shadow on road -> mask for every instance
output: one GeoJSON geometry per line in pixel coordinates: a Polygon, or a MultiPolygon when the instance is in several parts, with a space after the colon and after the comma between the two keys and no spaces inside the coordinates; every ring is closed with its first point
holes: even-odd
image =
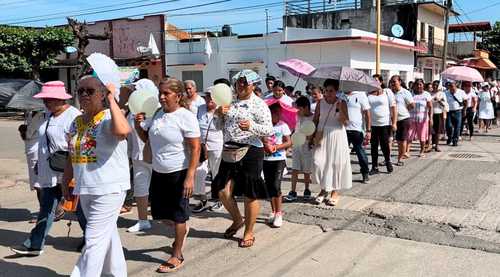
{"type": "Polygon", "coordinates": [[[5,208],[0,208],[0,221],[11,222],[27,221],[31,218],[31,214],[30,210],[22,208],[23,209],[15,208],[11,209],[5,208]]]}
{"type": "Polygon", "coordinates": [[[65,276],[67,275],[62,275],[50,269],[39,266],[28,265],[24,265],[13,262],[8,262],[4,260],[0,260],[0,276],[42,276],[46,277],[59,276],[65,276]]]}

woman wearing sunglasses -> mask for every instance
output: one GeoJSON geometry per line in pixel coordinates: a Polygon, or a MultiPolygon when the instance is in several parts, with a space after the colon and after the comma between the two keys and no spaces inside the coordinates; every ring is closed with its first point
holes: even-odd
{"type": "Polygon", "coordinates": [[[71,276],[101,276],[101,274],[117,276],[127,276],[126,264],[117,227],[117,220],[126,192],[130,187],[130,178],[126,139],[131,129],[115,99],[112,84],[107,88],[97,79],[93,77],[84,77],[79,82],[77,92],[83,114],[75,119],[71,127],[68,138],[69,142],[70,156],[64,173],[63,192],[66,199],[70,198],[67,185],[73,177],[76,181],[76,186],[73,193],[80,196],[80,204],[87,221],[85,232],[85,246],[71,276]]]}
{"type": "Polygon", "coordinates": [[[259,204],[258,199],[268,199],[268,194],[264,181],[261,176],[263,168],[264,151],[262,138],[272,135],[273,129],[270,112],[265,102],[254,94],[255,85],[261,81],[261,77],[251,70],[244,70],[232,77],[235,82],[236,100],[229,106],[217,108],[218,122],[223,128],[225,142],[221,162],[218,173],[213,182],[213,192],[218,194],[224,206],[230,213],[233,223],[224,233],[224,238],[231,238],[245,225],[245,230],[243,238],[239,240],[239,246],[245,248],[253,246],[255,239],[253,231],[257,216],[259,212],[259,204]],[[244,221],[232,195],[244,197],[245,217],[244,221]]]}

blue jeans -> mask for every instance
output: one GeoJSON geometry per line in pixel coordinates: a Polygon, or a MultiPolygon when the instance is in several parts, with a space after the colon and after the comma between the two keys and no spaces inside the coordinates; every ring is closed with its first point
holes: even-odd
{"type": "Polygon", "coordinates": [[[31,231],[30,237],[23,243],[25,247],[39,250],[43,249],[46,237],[50,229],[54,219],[56,209],[59,203],[62,198],[62,194],[59,184],[58,186],[49,188],[42,188],[42,195],[40,203],[40,212],[39,212],[36,225],[31,231]]]}
{"type": "Polygon", "coordinates": [[[362,174],[368,174],[369,170],[369,167],[367,155],[363,147],[364,138],[364,134],[362,132],[358,131],[351,130],[347,130],[347,134],[348,142],[349,143],[353,145],[353,149],[355,152],[357,156],[362,174]]]}
{"type": "Polygon", "coordinates": [[[446,123],[447,140],[447,144],[453,143],[454,144],[458,143],[458,141],[460,134],[462,123],[462,110],[457,110],[453,111],[449,111],[446,123]]]}

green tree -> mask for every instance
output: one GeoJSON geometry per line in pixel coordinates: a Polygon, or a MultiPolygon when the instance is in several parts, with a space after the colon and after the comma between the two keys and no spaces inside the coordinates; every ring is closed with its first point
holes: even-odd
{"type": "Polygon", "coordinates": [[[66,46],[74,44],[74,37],[72,31],[67,28],[50,27],[41,29],[18,27],[4,26],[0,26],[0,75],[13,75],[18,74],[23,75],[27,75],[34,79],[38,80],[40,76],[40,70],[49,67],[57,62],[55,58],[63,51],[66,46]]]}
{"type": "Polygon", "coordinates": [[[490,60],[498,67],[496,68],[500,68],[500,21],[496,21],[491,31],[485,32],[483,35],[479,35],[482,37],[482,41],[479,45],[479,48],[482,49],[486,50],[490,52],[490,60]]]}

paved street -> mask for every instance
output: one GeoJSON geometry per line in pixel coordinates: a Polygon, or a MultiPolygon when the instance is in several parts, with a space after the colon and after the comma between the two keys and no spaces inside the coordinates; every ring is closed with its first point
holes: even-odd
{"type": "MultiPolygon", "coordinates": [[[[478,134],[472,142],[465,141],[458,147],[443,147],[443,152],[429,154],[427,158],[420,159],[413,157],[402,167],[396,167],[393,175],[382,173],[372,179],[370,184],[362,184],[355,164],[353,189],[344,193],[337,207],[315,206],[305,203],[285,204],[285,223],[281,229],[272,229],[263,223],[270,206],[265,202],[256,229],[256,245],[249,249],[239,249],[235,241],[222,239],[222,233],[230,223],[227,212],[195,214],[190,222],[191,230],[185,251],[186,265],[176,276],[439,276],[497,276],[500,271],[500,169],[500,129],[495,129],[488,134],[478,134]]],[[[22,144],[17,136],[17,122],[0,120],[1,139],[0,148],[0,276],[65,276],[70,273],[79,255],[75,250],[83,234],[74,220],[69,235],[67,224],[71,216],[54,224],[48,239],[44,254],[34,258],[20,258],[12,255],[8,247],[22,242],[27,236],[32,226],[28,221],[32,212],[36,212],[35,194],[29,191],[26,178],[22,144]]],[[[125,233],[126,228],[132,225],[136,217],[135,213],[120,218],[118,223],[128,265],[129,276],[156,276],[154,269],[166,258],[173,240],[171,231],[156,222],[148,232],[136,234],[125,233]]],[[[283,193],[289,192],[288,175],[283,185],[283,193]]],[[[313,192],[318,192],[318,186],[313,186],[313,192]]]]}

